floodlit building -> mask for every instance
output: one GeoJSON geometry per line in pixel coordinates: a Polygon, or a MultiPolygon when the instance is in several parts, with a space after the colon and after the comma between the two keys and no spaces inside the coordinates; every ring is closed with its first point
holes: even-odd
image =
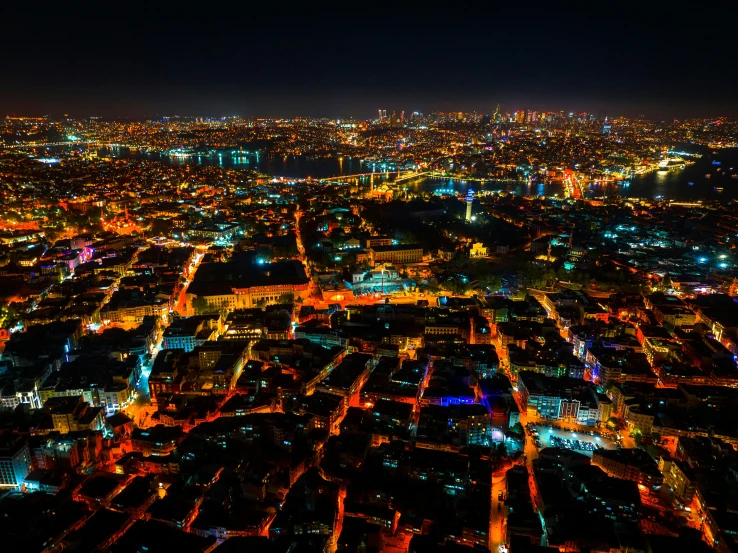
{"type": "Polygon", "coordinates": [[[0,489],[11,489],[18,490],[22,487],[25,477],[31,472],[31,456],[27,440],[23,436],[14,435],[6,438],[4,437],[0,439],[0,489]]]}

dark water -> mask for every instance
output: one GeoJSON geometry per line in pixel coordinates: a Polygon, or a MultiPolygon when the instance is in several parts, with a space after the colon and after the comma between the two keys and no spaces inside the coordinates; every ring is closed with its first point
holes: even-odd
{"type": "MultiPolygon", "coordinates": [[[[202,165],[249,169],[270,175],[296,179],[310,177],[318,179],[346,175],[362,174],[374,172],[372,167],[362,160],[348,157],[337,157],[310,159],[303,156],[287,156],[283,157],[252,153],[246,154],[225,152],[220,155],[194,155],[186,157],[178,157],[154,153],[145,153],[133,151],[126,148],[115,147],[99,151],[100,154],[123,159],[146,159],[174,165],[202,165]]],[[[409,190],[433,193],[443,191],[455,192],[465,194],[469,188],[478,191],[486,190],[490,191],[505,190],[524,195],[542,195],[563,194],[563,187],[557,184],[549,184],[500,181],[471,181],[462,179],[428,178],[409,181],[406,186],[409,190]]],[[[380,184],[388,178],[379,170],[374,178],[364,177],[359,180],[360,184],[367,186],[380,184]]]]}
{"type": "Polygon", "coordinates": [[[664,172],[657,171],[631,178],[629,185],[617,185],[591,186],[588,195],[619,194],[624,197],[662,197],[683,200],[729,200],[738,198],[738,178],[733,178],[734,175],[738,176],[738,147],[720,150],[701,149],[702,158],[683,158],[692,159],[696,162],[683,168],[664,172]],[[712,163],[720,162],[719,166],[712,163]]]}
{"type": "Polygon", "coordinates": [[[271,156],[261,153],[238,153],[224,152],[219,154],[205,155],[194,155],[187,157],[178,157],[155,153],[144,153],[131,150],[127,148],[115,147],[107,149],[100,150],[100,155],[108,155],[112,157],[126,159],[142,159],[153,160],[172,165],[196,165],[219,166],[230,168],[254,170],[269,175],[297,179],[311,177],[319,179],[336,176],[371,172],[371,168],[366,165],[362,160],[347,157],[339,158],[323,158],[311,159],[304,156],[271,156]]]}
{"type": "MultiPolygon", "coordinates": [[[[589,187],[587,196],[597,196],[618,194],[625,197],[663,197],[677,199],[691,199],[726,200],[738,198],[738,176],[738,148],[719,150],[715,153],[705,148],[698,150],[692,147],[690,151],[697,151],[703,154],[702,158],[684,158],[696,161],[682,170],[658,171],[635,177],[623,183],[596,184],[589,187]],[[721,165],[714,165],[712,161],[719,161],[721,165]]],[[[372,172],[372,168],[360,159],[335,157],[311,159],[303,156],[269,156],[262,153],[205,155],[180,158],[161,154],[134,152],[124,148],[113,148],[100,153],[114,157],[133,159],[150,159],[174,165],[194,164],[249,169],[270,175],[299,179],[308,177],[323,178],[372,172]]],[[[563,187],[559,184],[550,184],[501,181],[472,181],[457,179],[430,178],[407,182],[408,190],[431,192],[445,190],[464,194],[470,188],[476,191],[487,191],[505,190],[524,195],[563,195],[563,187]]],[[[377,171],[377,176],[372,179],[375,185],[386,179],[383,173],[377,171]]],[[[369,186],[370,178],[364,178],[360,182],[369,186]]]]}
{"type": "Polygon", "coordinates": [[[466,195],[468,188],[476,192],[485,191],[508,191],[520,195],[541,195],[550,196],[556,194],[563,195],[563,187],[559,184],[550,184],[503,181],[486,181],[482,182],[459,179],[435,178],[429,178],[412,182],[407,185],[409,190],[431,192],[450,191],[466,195]]]}

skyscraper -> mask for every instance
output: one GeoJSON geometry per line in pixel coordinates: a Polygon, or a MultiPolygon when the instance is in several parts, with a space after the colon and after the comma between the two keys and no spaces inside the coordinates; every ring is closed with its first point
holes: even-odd
{"type": "Polygon", "coordinates": [[[492,118],[493,122],[497,123],[501,120],[502,116],[501,117],[500,108],[498,104],[492,116],[492,118]]]}

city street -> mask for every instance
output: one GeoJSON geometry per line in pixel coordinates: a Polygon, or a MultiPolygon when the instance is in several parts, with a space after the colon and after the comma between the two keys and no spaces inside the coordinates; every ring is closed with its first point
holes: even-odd
{"type": "Polygon", "coordinates": [[[155,359],[161,348],[163,332],[162,328],[157,344],[152,349],[150,357],[142,367],[141,377],[135,388],[135,392],[137,396],[136,400],[130,405],[124,411],[133,421],[136,426],[143,428],[149,427],[149,417],[156,412],[156,407],[152,406],[149,391],[148,379],[155,359]]]}
{"type": "Polygon", "coordinates": [[[738,111],[735,10],[705,4],[683,9],[641,3],[634,10],[556,5],[529,10],[493,4],[432,10],[309,6],[307,10],[185,10],[152,4],[138,10],[107,3],[87,7],[6,2],[0,128],[0,493],[0,551],[113,551],[117,553],[266,550],[371,553],[712,552],[738,553],[738,433],[738,111]],[[454,79],[419,78],[451,70],[454,79]]]}
{"type": "Polygon", "coordinates": [[[307,262],[305,253],[305,249],[301,237],[300,228],[300,220],[302,213],[298,205],[298,207],[295,212],[295,235],[296,243],[298,251],[298,260],[305,264],[307,262]]]}
{"type": "Polygon", "coordinates": [[[491,502],[489,540],[490,551],[497,553],[501,545],[505,545],[505,529],[507,509],[503,502],[498,499],[501,493],[505,498],[506,488],[506,481],[504,475],[493,475],[491,490],[491,502]]]}
{"type": "Polygon", "coordinates": [[[192,310],[187,308],[186,303],[186,292],[189,285],[194,278],[197,269],[204,255],[203,253],[196,252],[193,261],[186,272],[186,280],[177,298],[176,304],[172,307],[173,311],[182,316],[193,315],[192,310]]]}

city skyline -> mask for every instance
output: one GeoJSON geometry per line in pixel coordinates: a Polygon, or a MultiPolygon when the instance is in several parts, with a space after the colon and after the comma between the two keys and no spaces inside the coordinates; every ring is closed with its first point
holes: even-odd
{"type": "Polygon", "coordinates": [[[560,120],[571,119],[606,122],[616,120],[640,120],[658,123],[678,123],[682,120],[687,121],[703,121],[733,119],[722,114],[711,114],[697,117],[673,118],[655,118],[642,114],[631,116],[620,113],[611,113],[605,110],[593,111],[582,109],[539,109],[535,106],[498,104],[486,110],[465,110],[455,109],[437,110],[375,109],[373,114],[364,113],[361,117],[347,114],[332,116],[311,116],[299,113],[281,116],[266,113],[262,114],[248,115],[237,113],[191,113],[167,112],[137,116],[102,116],[97,113],[7,113],[1,115],[9,120],[27,120],[38,119],[50,122],[96,120],[105,120],[113,122],[148,122],[168,120],[177,120],[201,122],[230,121],[236,122],[251,121],[320,121],[336,123],[347,121],[358,123],[386,122],[394,120],[407,126],[414,120],[455,116],[468,123],[475,117],[482,123],[528,123],[542,121],[547,117],[555,117],[560,120]]]}
{"type": "Polygon", "coordinates": [[[733,13],[716,7],[606,4],[482,7],[451,3],[436,7],[282,5],[162,4],[8,5],[1,7],[0,138],[0,551],[29,553],[558,553],[563,551],[738,553],[738,166],[738,76],[732,59],[738,50],[733,13]]]}
{"type": "Polygon", "coordinates": [[[347,13],[324,10],[287,14],[235,10],[226,16],[210,17],[152,8],[143,15],[102,6],[97,12],[51,9],[40,19],[21,6],[5,6],[6,40],[17,47],[5,62],[6,84],[0,92],[0,109],[6,114],[129,117],[173,113],[277,117],[306,116],[368,118],[380,106],[402,106],[411,111],[476,111],[484,113],[496,106],[535,106],[543,112],[560,109],[665,119],[738,114],[738,78],[729,68],[728,53],[736,49],[735,34],[730,32],[728,19],[700,9],[689,14],[646,7],[601,14],[596,12],[536,10],[527,15],[504,9],[468,13],[414,13],[400,10],[347,13]]]}

